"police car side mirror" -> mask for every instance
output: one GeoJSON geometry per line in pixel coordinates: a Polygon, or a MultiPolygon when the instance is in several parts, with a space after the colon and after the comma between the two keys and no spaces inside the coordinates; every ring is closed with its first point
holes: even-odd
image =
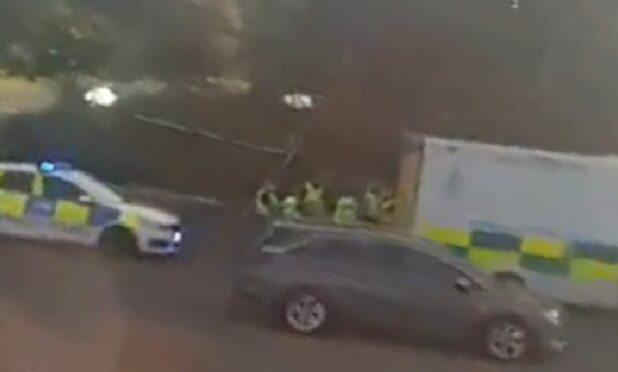
{"type": "Polygon", "coordinates": [[[89,195],[85,194],[81,194],[78,198],[78,201],[83,204],[92,204],[94,203],[94,199],[89,195]]]}

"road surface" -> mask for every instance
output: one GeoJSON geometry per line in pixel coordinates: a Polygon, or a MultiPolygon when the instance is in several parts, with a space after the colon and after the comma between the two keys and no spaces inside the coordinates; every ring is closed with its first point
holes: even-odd
{"type": "Polygon", "coordinates": [[[183,256],[175,260],[146,259],[140,260],[112,258],[95,249],[59,244],[54,245],[4,239],[0,240],[0,372],[125,372],[312,371],[393,371],[540,371],[544,372],[561,371],[615,371],[618,363],[618,315],[594,311],[572,313],[571,335],[572,346],[564,356],[551,359],[544,364],[507,366],[493,363],[467,355],[420,345],[409,345],[390,339],[359,334],[332,335],[327,338],[311,339],[280,332],[259,322],[241,321],[225,316],[231,258],[245,242],[244,228],[240,218],[220,208],[190,216],[187,248],[183,256]]]}

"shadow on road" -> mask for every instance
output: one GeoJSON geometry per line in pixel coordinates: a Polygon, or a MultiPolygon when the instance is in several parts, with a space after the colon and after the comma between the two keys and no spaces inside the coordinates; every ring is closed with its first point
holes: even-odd
{"type": "Polygon", "coordinates": [[[229,294],[234,262],[240,251],[251,239],[250,229],[239,215],[219,208],[185,216],[185,240],[182,253],[177,257],[166,260],[149,258],[114,265],[114,280],[120,305],[135,317],[166,324],[166,326],[215,332],[225,327],[224,318],[224,307],[229,294]]]}

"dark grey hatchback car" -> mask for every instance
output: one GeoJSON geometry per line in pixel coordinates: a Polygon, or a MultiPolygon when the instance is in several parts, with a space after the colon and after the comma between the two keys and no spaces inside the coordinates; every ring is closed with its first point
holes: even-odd
{"type": "Polygon", "coordinates": [[[307,334],[320,332],[344,320],[356,322],[386,330],[402,331],[464,345],[477,345],[482,352],[502,360],[515,360],[552,351],[562,351],[566,345],[564,334],[564,313],[561,306],[526,289],[523,282],[510,275],[489,276],[451,255],[447,248],[421,239],[406,239],[365,230],[280,222],[275,224],[261,241],[259,248],[241,265],[236,285],[237,293],[254,300],[276,315],[283,325],[296,332],[307,334]]]}

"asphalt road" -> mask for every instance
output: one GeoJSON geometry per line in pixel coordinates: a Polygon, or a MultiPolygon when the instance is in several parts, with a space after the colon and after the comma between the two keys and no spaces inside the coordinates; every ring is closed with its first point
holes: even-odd
{"type": "Polygon", "coordinates": [[[232,258],[246,242],[245,226],[240,218],[219,209],[190,217],[187,248],[182,257],[172,260],[149,259],[141,260],[112,258],[97,250],[75,246],[0,240],[0,372],[78,372],[145,371],[149,372],[306,371],[502,371],[615,371],[618,363],[618,315],[595,311],[577,311],[572,314],[570,333],[572,344],[566,354],[539,365],[500,365],[468,355],[429,346],[405,343],[383,337],[366,335],[354,332],[315,339],[290,335],[267,326],[262,322],[231,318],[225,315],[232,258]]]}

